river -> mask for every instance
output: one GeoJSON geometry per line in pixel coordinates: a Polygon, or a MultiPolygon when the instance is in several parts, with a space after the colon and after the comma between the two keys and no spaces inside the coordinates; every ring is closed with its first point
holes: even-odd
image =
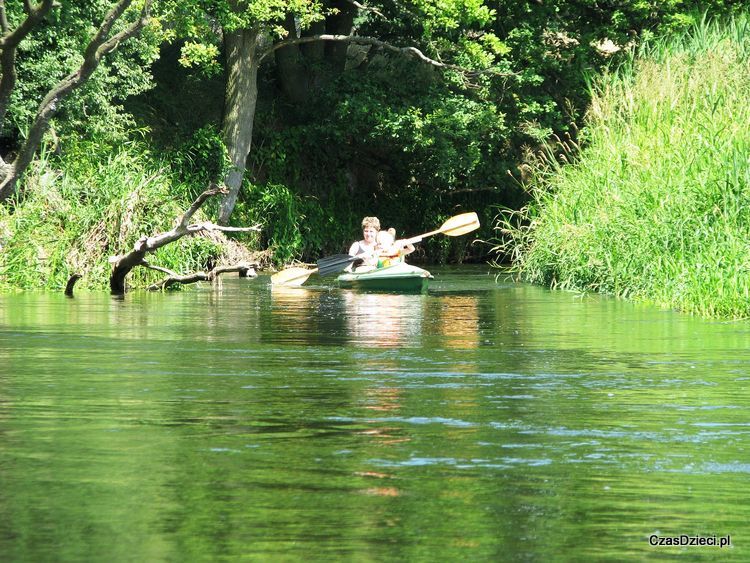
{"type": "Polygon", "coordinates": [[[748,560],[750,552],[746,523],[750,520],[750,384],[750,323],[708,320],[607,297],[555,292],[499,278],[486,267],[439,268],[427,295],[370,294],[334,289],[311,278],[311,288],[271,289],[265,276],[249,281],[227,276],[219,287],[204,285],[167,293],[131,292],[122,299],[80,290],[72,300],[60,294],[24,293],[0,296],[0,557],[4,561],[204,561],[208,560],[311,561],[503,561],[689,559],[748,560]],[[731,547],[689,544],[720,542],[729,535],[731,547]]]}

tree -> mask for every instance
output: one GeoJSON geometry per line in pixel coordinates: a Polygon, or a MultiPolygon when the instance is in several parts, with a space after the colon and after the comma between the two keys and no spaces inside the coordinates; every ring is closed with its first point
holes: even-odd
{"type": "MultiPolygon", "coordinates": [[[[0,202],[6,200],[15,193],[17,184],[38,150],[54,116],[60,110],[60,104],[74,91],[87,82],[99,66],[103,58],[117,49],[121,44],[138,35],[149,21],[152,0],[144,0],[139,10],[129,10],[134,0],[120,0],[109,9],[83,51],[81,64],[50,89],[43,97],[32,120],[25,138],[21,143],[16,153],[9,162],[0,156],[0,202]],[[133,19],[123,27],[122,22],[128,17],[133,19]]],[[[23,13],[18,16],[19,24],[12,26],[13,19],[6,9],[4,0],[0,0],[0,74],[0,128],[5,123],[5,119],[17,81],[17,55],[20,44],[51,14],[53,9],[67,9],[65,3],[61,6],[52,0],[43,0],[38,4],[32,4],[31,0],[24,0],[23,13]]]]}
{"type": "MultiPolygon", "coordinates": [[[[346,55],[346,45],[355,43],[412,57],[438,68],[465,70],[440,60],[441,53],[452,48],[454,44],[430,42],[435,52],[431,57],[413,45],[403,47],[381,38],[356,35],[354,25],[356,17],[385,17],[379,9],[365,7],[354,0],[261,0],[250,2],[239,0],[204,2],[197,0],[187,8],[185,2],[173,2],[167,10],[181,22],[180,29],[190,32],[194,37],[203,36],[213,22],[222,28],[227,77],[222,132],[232,166],[224,182],[229,189],[220,206],[218,222],[224,224],[228,222],[237,200],[251,148],[258,93],[257,78],[260,64],[274,52],[284,90],[293,100],[300,101],[310,94],[318,78],[309,63],[302,60],[302,53],[309,57],[326,57],[334,63],[333,67],[343,71],[346,55]],[[209,21],[196,16],[200,13],[210,15],[209,21]]],[[[439,8],[431,1],[414,2],[417,18],[425,18],[436,27],[460,28],[465,22],[466,39],[477,24],[482,25],[490,20],[492,13],[481,1],[451,0],[439,8]]],[[[218,52],[196,42],[188,41],[183,49],[183,60],[187,65],[209,63],[207,54],[218,52]]],[[[430,29],[430,25],[423,25],[421,29],[430,29]]],[[[485,67],[491,65],[491,61],[485,61],[485,67]]],[[[482,33],[484,42],[489,37],[482,33]]]]}

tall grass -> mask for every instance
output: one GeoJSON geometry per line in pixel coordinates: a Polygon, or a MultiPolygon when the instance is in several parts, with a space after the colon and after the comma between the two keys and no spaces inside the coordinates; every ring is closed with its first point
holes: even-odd
{"type": "Polygon", "coordinates": [[[505,248],[512,249],[515,269],[528,281],[565,289],[603,292],[652,302],[672,308],[708,316],[738,318],[750,316],[750,101],[750,20],[745,16],[724,24],[704,20],[685,36],[648,45],[627,64],[597,81],[580,154],[572,164],[560,166],[560,152],[567,153],[565,143],[557,145],[537,164],[532,202],[516,216],[506,216],[498,227],[505,234],[505,248]]]}
{"type": "MultiPolygon", "coordinates": [[[[127,146],[115,153],[97,154],[96,144],[85,143],[68,151],[62,160],[43,153],[24,177],[21,199],[15,207],[0,206],[0,290],[19,289],[59,289],[64,287],[70,275],[76,273],[84,275],[78,287],[107,288],[111,269],[107,257],[130,251],[138,238],[171,229],[175,221],[189,206],[194,190],[178,183],[167,165],[140,146],[127,146]]],[[[186,237],[159,250],[150,259],[151,263],[181,272],[200,270],[221,261],[227,249],[218,241],[203,237],[186,237]]],[[[161,278],[163,274],[139,267],[130,274],[128,281],[131,286],[138,287],[161,278]]]]}

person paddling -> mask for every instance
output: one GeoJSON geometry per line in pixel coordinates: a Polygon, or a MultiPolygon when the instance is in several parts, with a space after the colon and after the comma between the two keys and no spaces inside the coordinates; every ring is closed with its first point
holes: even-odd
{"type": "Polygon", "coordinates": [[[380,220],[376,217],[364,217],[362,221],[363,239],[352,244],[348,253],[352,256],[364,255],[362,265],[373,267],[377,265],[378,257],[376,252],[377,240],[377,235],[380,230],[380,220]]]}

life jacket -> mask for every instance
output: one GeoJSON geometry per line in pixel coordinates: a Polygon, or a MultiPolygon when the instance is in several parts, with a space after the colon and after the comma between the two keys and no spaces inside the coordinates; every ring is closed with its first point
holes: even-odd
{"type": "Polygon", "coordinates": [[[378,257],[377,268],[383,268],[399,263],[403,262],[403,255],[401,253],[394,255],[381,255],[378,257]]]}

